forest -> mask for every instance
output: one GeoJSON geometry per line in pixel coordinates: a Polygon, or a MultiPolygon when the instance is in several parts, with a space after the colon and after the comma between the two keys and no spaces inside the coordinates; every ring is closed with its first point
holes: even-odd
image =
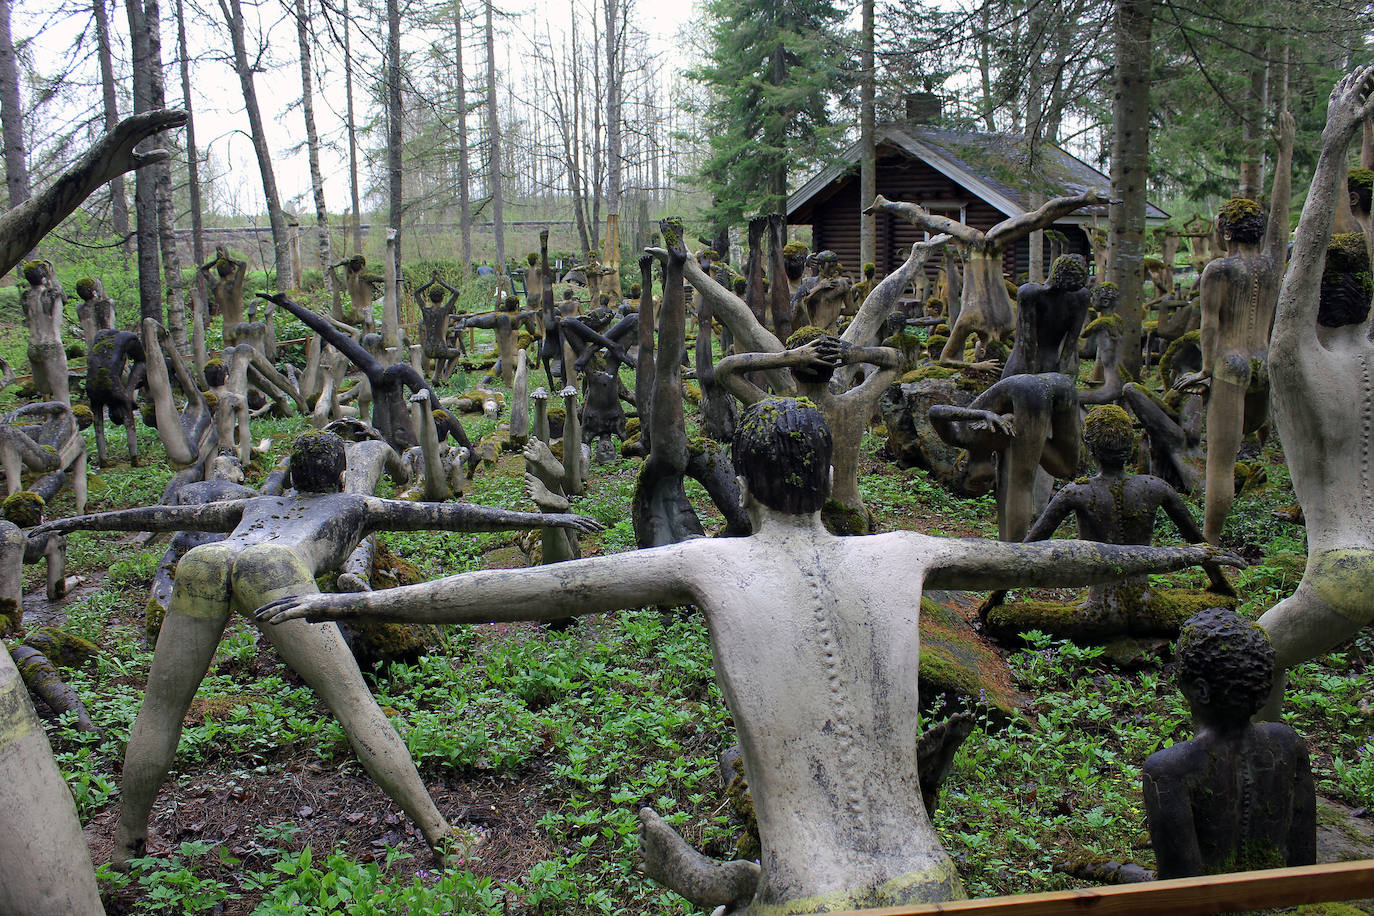
{"type": "Polygon", "coordinates": [[[1374,912],[1374,637],[1368,613],[1374,257],[1374,4],[1357,0],[708,0],[670,8],[639,0],[383,0],[0,0],[0,133],[6,189],[0,283],[0,698],[0,914],[805,914],[1094,888],[1126,893],[1222,871],[1275,876],[1250,898],[1198,879],[1185,912],[1260,910],[1339,916],[1374,912]],[[1160,788],[1179,766],[1192,808],[1160,788]]]}

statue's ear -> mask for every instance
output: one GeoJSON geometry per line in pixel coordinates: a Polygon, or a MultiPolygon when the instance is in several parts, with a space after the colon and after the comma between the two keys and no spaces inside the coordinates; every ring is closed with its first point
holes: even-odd
{"type": "Polygon", "coordinates": [[[1206,706],[1210,705],[1210,687],[1207,681],[1201,678],[1197,678],[1193,680],[1191,687],[1191,692],[1196,703],[1201,706],[1206,706]]]}

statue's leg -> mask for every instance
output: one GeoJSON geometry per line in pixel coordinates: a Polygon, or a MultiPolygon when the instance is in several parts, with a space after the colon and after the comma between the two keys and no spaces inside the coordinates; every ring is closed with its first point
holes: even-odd
{"type": "Polygon", "coordinates": [[[98,462],[102,468],[107,464],[106,441],[104,424],[105,416],[105,408],[101,406],[93,409],[93,422],[97,446],[98,462]]]}
{"type": "Polygon", "coordinates": [[[161,344],[158,338],[156,322],[149,319],[144,321],[143,334],[143,344],[148,357],[146,363],[146,375],[148,391],[153,400],[158,435],[167,453],[168,460],[176,466],[191,465],[196,459],[194,444],[188,441],[183,431],[181,419],[173,397],[171,381],[162,352],[161,344]]]}
{"type": "MultiPolygon", "coordinates": [[[[404,742],[384,715],[363,680],[356,663],[334,623],[310,624],[302,620],[261,628],[285,660],[327,704],[334,716],[338,719],[365,769],[420,829],[428,843],[437,850],[454,837],[424,786],[404,742]]],[[[313,574],[293,552],[277,545],[255,545],[242,551],[234,566],[235,597],[239,606],[249,611],[279,598],[317,592],[313,574]]]]}
{"type": "Polygon", "coordinates": [[[0,633],[20,633],[22,628],[23,562],[28,539],[19,528],[11,522],[0,520],[0,633]]]}
{"type": "Polygon", "coordinates": [[[1243,439],[1245,387],[1213,377],[1210,390],[1207,419],[1207,443],[1204,535],[1209,543],[1217,544],[1234,499],[1234,478],[1236,457],[1243,439]]]}
{"type": "Polygon", "coordinates": [[[755,896],[761,871],[757,863],[745,860],[718,861],[708,858],[694,849],[652,809],[644,808],[639,811],[640,828],[639,845],[645,873],[659,883],[701,908],[723,906],[731,908],[744,906],[755,896]]]}
{"type": "Polygon", "coordinates": [[[1017,411],[1014,420],[1016,433],[1009,446],[1000,453],[998,472],[999,540],[1017,542],[1024,537],[1032,522],[1035,473],[1040,466],[1051,425],[1050,418],[1041,411],[1017,411]]]}
{"type": "Polygon", "coordinates": [[[35,713],[17,669],[7,651],[0,651],[0,773],[0,811],[4,812],[5,829],[0,832],[0,862],[4,862],[4,880],[0,881],[0,913],[22,916],[47,916],[61,913],[76,916],[99,916],[103,913],[90,856],[71,795],[54,762],[49,742],[35,713]]]}
{"type": "Polygon", "coordinates": [[[951,360],[962,360],[967,337],[974,331],[972,322],[964,320],[971,312],[965,311],[951,328],[950,338],[946,343],[939,357],[940,361],[951,360]]]}
{"type": "MultiPolygon", "coordinates": [[[[127,411],[125,422],[126,435],[131,467],[137,467],[139,463],[139,453],[136,420],[138,412],[135,406],[131,405],[127,411]]],[[[103,467],[104,459],[102,451],[101,463],[103,467]]]]}
{"type": "Polygon", "coordinates": [[[88,495],[88,480],[87,473],[88,457],[82,442],[81,449],[72,463],[70,471],[75,506],[77,515],[84,514],[88,495]]]}
{"type": "Polygon", "coordinates": [[[146,849],[147,823],[154,802],[174,756],[186,712],[210,664],[229,617],[229,581],[236,549],[221,543],[193,547],[179,562],[170,604],[158,637],[143,704],[131,731],[123,769],[122,802],[111,863],[120,868],[130,858],[142,856],[146,849]]]}

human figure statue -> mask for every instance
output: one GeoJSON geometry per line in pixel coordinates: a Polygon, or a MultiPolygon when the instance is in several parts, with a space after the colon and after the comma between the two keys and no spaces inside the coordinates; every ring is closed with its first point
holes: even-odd
{"type": "Polygon", "coordinates": [[[837,330],[839,317],[847,311],[853,300],[854,290],[853,283],[841,273],[842,267],[837,254],[827,250],[814,254],[810,260],[818,272],[812,281],[800,289],[794,305],[791,327],[815,326],[830,332],[837,330]]]}
{"type": "Polygon", "coordinates": [[[83,338],[88,359],[94,345],[96,333],[100,330],[113,330],[116,322],[115,307],[113,300],[106,294],[101,281],[96,278],[86,277],[77,281],[76,291],[80,301],[77,307],[78,318],[83,330],[83,338]]]}
{"type": "Polygon", "coordinates": [[[524,271],[526,301],[527,309],[538,310],[542,301],[543,273],[540,267],[539,255],[531,251],[526,257],[527,266],[524,271]]]}
{"type": "Polygon", "coordinates": [[[70,403],[69,381],[67,359],[61,337],[65,296],[52,264],[45,260],[33,260],[24,265],[23,276],[29,286],[21,291],[21,305],[28,334],[27,354],[30,364],[34,390],[52,400],[70,403]]]}
{"type": "Polygon", "coordinates": [[[580,428],[581,441],[592,446],[592,460],[602,465],[618,459],[618,452],[612,442],[612,436],[623,441],[626,433],[626,418],[621,403],[620,354],[608,350],[604,366],[597,364],[589,365],[586,377],[580,428]]]}
{"type": "Polygon", "coordinates": [[[855,347],[816,328],[801,328],[788,341],[789,349],[781,353],[737,353],[722,360],[715,369],[718,383],[748,406],[767,397],[767,393],[748,379],[747,374],[777,368],[789,369],[795,380],[798,394],[811,400],[822,413],[833,436],[834,479],[831,488],[831,505],[827,504],[824,515],[834,534],[869,534],[873,523],[858,490],[858,468],[861,439],[877,408],[879,398],[897,376],[901,359],[899,351],[888,347],[855,347]],[[831,377],[840,366],[865,364],[875,368],[860,384],[838,395],[830,390],[831,377]]]}
{"type": "MultiPolygon", "coordinates": [[[[210,664],[232,610],[247,610],[283,596],[316,592],[315,576],[338,567],[364,536],[383,530],[491,531],[550,525],[592,531],[600,526],[581,516],[513,512],[460,503],[412,503],[343,492],[346,467],[344,441],[329,433],[309,432],[298,438],[292,450],[290,480],[297,493],[191,505],[157,506],[63,519],[37,528],[38,534],[90,530],[231,532],[224,540],[192,548],[178,563],[170,604],[157,643],[144,702],[131,732],[124,767],[123,799],[112,858],[117,867],[146,852],[148,818],[157,793],[172,762],[185,714],[210,664]]],[[[297,625],[265,632],[284,659],[326,702],[343,727],[365,768],[416,824],[431,847],[442,852],[453,836],[424,788],[404,744],[374,701],[337,629],[297,625]]]]}
{"type": "MultiPolygon", "coordinates": [[[[524,446],[526,493],[541,512],[555,514],[568,512],[570,506],[563,484],[564,468],[545,441],[532,437],[524,446]]],[[[541,563],[548,564],[579,558],[581,554],[577,532],[566,528],[546,527],[541,530],[541,563]]]]}
{"type": "Polygon", "coordinates": [[[1082,194],[1053,198],[1038,209],[1000,222],[985,233],[946,217],[933,214],[914,203],[888,201],[880,194],[873,205],[899,216],[931,233],[947,233],[960,243],[965,261],[960,307],[951,330],[951,334],[940,356],[941,360],[962,360],[968,335],[976,334],[983,350],[993,338],[1005,342],[1013,327],[1013,314],[1003,278],[1003,260],[1005,251],[1018,240],[1037,230],[1048,228],[1057,220],[1083,207],[1110,202],[1093,189],[1082,194]]]}
{"type": "MultiPolygon", "coordinates": [[[[1119,315],[1107,314],[1093,320],[1082,332],[1081,338],[1090,341],[1100,370],[1102,385],[1094,389],[1080,389],[1080,404],[1091,405],[1112,403],[1121,397],[1125,385],[1121,365],[1121,338],[1123,323],[1119,315]]],[[[1072,378],[1078,376],[1076,371],[1070,374],[1072,378]]]]}
{"type": "Polygon", "coordinates": [[[1017,374],[1035,374],[1056,371],[1077,379],[1079,364],[1079,338],[1090,307],[1090,294],[1086,288],[1087,270],[1085,261],[1077,255],[1064,255],[1053,261],[1047,283],[1026,283],[1017,290],[1016,339],[1002,371],[1002,378],[1017,374]]]}
{"type": "MultiPolygon", "coordinates": [[[[1188,543],[1202,542],[1202,534],[1182,498],[1165,480],[1151,475],[1127,473],[1125,465],[1132,455],[1134,436],[1129,415],[1115,404],[1092,407],[1085,420],[1084,440],[1100,472],[1087,480],[1069,483],[1056,494],[1024,537],[1025,542],[1049,540],[1068,516],[1074,515],[1079,538],[1106,543],[1149,545],[1153,540],[1156,516],[1162,509],[1188,543]]],[[[1154,623],[1169,615],[1158,614],[1151,605],[1157,601],[1147,577],[1138,577],[1092,586],[1083,602],[1075,607],[1068,622],[1077,637],[1092,639],[1107,639],[1125,635],[1173,635],[1170,622],[1165,619],[1162,632],[1155,632],[1154,623]]],[[[1213,593],[1234,597],[1234,591],[1216,564],[1205,564],[1213,593]]],[[[1002,593],[994,593],[980,608],[980,616],[986,624],[989,614],[1003,599],[1002,593]]]]}
{"type": "Polygon", "coordinates": [[[350,304],[349,309],[344,312],[344,321],[359,328],[365,333],[376,332],[376,322],[373,304],[380,294],[385,279],[374,272],[368,272],[366,258],[360,254],[334,264],[335,268],[342,266],[345,272],[345,286],[349,294],[350,304]]]}
{"type": "Polygon", "coordinates": [[[93,415],[99,464],[103,467],[107,464],[105,421],[107,413],[111,422],[125,426],[131,467],[139,464],[139,455],[136,422],[139,412],[135,399],[140,388],[144,387],[146,378],[146,361],[145,352],[139,335],[128,331],[101,329],[96,332],[93,344],[88,352],[86,389],[93,415]]]}
{"type": "Polygon", "coordinates": [[[444,282],[436,269],[429,281],[416,289],[414,295],[421,314],[421,337],[424,357],[433,363],[433,379],[438,384],[442,384],[448,377],[458,360],[466,356],[460,334],[456,338],[457,347],[449,345],[449,321],[460,295],[460,291],[444,282]],[[444,292],[450,293],[448,299],[444,300],[444,292]],[[426,306],[426,292],[430,303],[426,306]]]}
{"type": "MultiPolygon", "coordinates": [[[[714,320],[711,298],[702,294],[696,296],[698,329],[695,345],[696,355],[695,363],[696,377],[700,392],[701,431],[704,436],[720,442],[732,441],[737,420],[737,408],[735,399],[719,381],[716,372],[713,345],[715,339],[714,320]]],[[[728,353],[728,348],[722,346],[722,353],[728,353]]]]}
{"type": "Polygon", "coordinates": [[[24,405],[6,415],[0,423],[0,462],[5,472],[7,496],[20,492],[22,473],[24,469],[42,474],[59,474],[45,498],[51,499],[63,483],[71,483],[78,512],[84,511],[87,494],[87,461],[85,441],[77,419],[70,405],[59,400],[24,405]]]}
{"type": "Polygon", "coordinates": [[[185,484],[202,480],[209,462],[220,443],[213,408],[201,391],[165,328],[151,318],[143,321],[142,345],[146,356],[145,365],[148,396],[153,400],[152,411],[144,410],[144,421],[155,427],[169,463],[179,469],[164,491],[162,503],[172,502],[178,489],[185,484]],[[168,369],[169,362],[187,402],[184,410],[178,410],[168,369]]]}
{"type": "MultiPolygon", "coordinates": [[[[0,882],[0,912],[22,916],[48,916],[57,912],[74,916],[104,916],[88,850],[71,795],[56,766],[48,740],[9,653],[0,653],[0,754],[0,769],[7,775],[0,783],[0,810],[4,810],[6,830],[0,836],[0,861],[5,862],[5,879],[0,882]]],[[[8,272],[53,229],[99,187],[125,172],[170,158],[166,149],[135,154],[134,147],[151,135],[186,124],[188,113],[175,110],[155,110],[124,119],[48,186],[25,202],[0,216],[0,272],[8,272]]]]}
{"type": "Polygon", "coordinates": [[[458,325],[459,329],[480,328],[493,330],[498,354],[497,368],[504,384],[513,385],[520,330],[524,329],[535,335],[538,329],[537,313],[532,311],[520,312],[518,298],[509,295],[503,300],[501,309],[488,314],[471,316],[462,320],[458,325]]]}
{"type": "Polygon", "coordinates": [[[1235,458],[1245,435],[1267,423],[1269,402],[1268,357],[1269,337],[1285,263],[1295,120],[1286,110],[1279,115],[1278,154],[1268,220],[1256,202],[1235,198],[1221,208],[1216,224],[1227,245],[1229,254],[1208,264],[1200,279],[1202,369],[1178,379],[1174,386],[1184,390],[1206,388],[1208,401],[1206,478],[1204,532],[1209,542],[1218,543],[1234,498],[1235,458]]]}
{"type": "Polygon", "coordinates": [[[1146,759],[1142,771],[1145,808],[1159,879],[1316,864],[1316,796],[1307,747],[1291,726],[1275,722],[1250,722],[1270,693],[1275,653],[1263,629],[1228,610],[1213,607],[1190,618],[1182,628],[1177,645],[1177,682],[1192,712],[1196,736],[1156,752],[1146,759]]]}
{"type": "Polygon", "coordinates": [[[1062,541],[1027,545],[929,537],[909,530],[843,540],[828,533],[820,519],[829,483],[831,437],[818,410],[794,399],[767,399],[743,411],[732,452],[754,533],[745,538],[698,538],[672,545],[519,570],[481,571],[371,595],[304,595],[264,605],[259,620],[352,618],[444,623],[557,618],[647,605],[700,607],[712,632],[717,678],[739,734],[744,767],[757,815],[762,848],[760,865],[731,865],[756,879],[690,889],[675,880],[688,846],[648,812],[642,844],[650,872],[700,906],[730,905],[742,916],[806,912],[945,900],[964,894],[954,867],[929,823],[920,790],[914,729],[918,718],[918,614],[921,586],[956,589],[1090,584],[1121,576],[1167,571],[1202,561],[1240,562],[1213,548],[1157,548],[1062,541]]]}
{"type": "MultiPolygon", "coordinates": [[[[379,357],[339,330],[327,319],[296,303],[281,292],[269,295],[259,294],[290,312],[351,361],[367,378],[373,403],[372,422],[385,441],[400,453],[418,443],[417,433],[411,421],[406,389],[413,393],[429,389],[432,407],[437,410],[440,406],[431,386],[409,363],[400,362],[385,366],[379,357]]],[[[470,447],[465,435],[460,444],[470,447]]]]}
{"type": "Polygon", "coordinates": [[[1374,560],[1374,481],[1371,477],[1374,421],[1369,409],[1374,397],[1369,368],[1374,352],[1369,320],[1371,268],[1354,235],[1330,238],[1332,211],[1344,187],[1346,152],[1363,119],[1374,115],[1374,67],[1363,67],[1339,81],[1332,92],[1319,160],[1295,236],[1295,243],[1281,289],[1269,350],[1275,418],[1306,525],[1309,559],[1296,592],[1259,618],[1275,647],[1277,676],[1263,718],[1277,719],[1287,668],[1330,651],[1374,620],[1374,602],[1367,587],[1367,572],[1374,560]]]}
{"type": "Polygon", "coordinates": [[[980,394],[967,408],[949,404],[931,406],[928,417],[938,435],[950,444],[969,451],[962,490],[975,495],[996,487],[1000,541],[1019,541],[1025,536],[1034,515],[1034,479],[1037,466],[1055,478],[1071,477],[1077,470],[1081,438],[1078,394],[1073,380],[1057,372],[1032,375],[1015,375],[1000,380],[980,394]]]}
{"type": "Polygon", "coordinates": [[[223,337],[226,344],[231,345],[235,343],[238,326],[244,321],[244,286],[248,265],[245,260],[233,258],[225,245],[218,245],[216,249],[214,258],[198,268],[198,275],[203,274],[208,281],[210,316],[222,316],[223,337]]]}

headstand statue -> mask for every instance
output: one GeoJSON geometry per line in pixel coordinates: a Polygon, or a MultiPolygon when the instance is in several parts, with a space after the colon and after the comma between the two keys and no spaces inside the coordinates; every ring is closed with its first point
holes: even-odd
{"type": "MultiPolygon", "coordinates": [[[[343,492],[346,468],[344,441],[329,433],[309,432],[297,439],[292,451],[290,481],[296,493],[193,505],[155,506],[59,520],[35,529],[40,533],[91,530],[232,532],[224,541],[194,547],[178,563],[170,605],[159,636],[143,705],[131,732],[124,767],[123,800],[112,859],[117,866],[144,854],[150,810],[174,756],[184,716],[209,666],[230,615],[289,595],[316,592],[315,576],[338,567],[366,535],[383,530],[491,531],[549,525],[591,531],[599,526],[582,516],[521,513],[457,503],[411,503],[343,492]]],[[[405,746],[371,696],[336,627],[297,625],[265,632],[287,663],[322,697],[341,723],[367,771],[415,822],[432,848],[442,850],[451,833],[420,780],[405,746]]]]}
{"type": "Polygon", "coordinates": [[[1173,386],[1185,391],[1206,386],[1208,400],[1206,485],[1204,531],[1209,542],[1218,543],[1234,498],[1235,458],[1245,434],[1259,429],[1267,422],[1269,401],[1268,358],[1270,331],[1284,271],[1291,185],[1290,168],[1295,127],[1293,116],[1286,111],[1280,113],[1278,154],[1268,220],[1256,202],[1237,198],[1222,207],[1216,223],[1228,246],[1228,256],[1209,262],[1200,279],[1202,370],[1181,377],[1173,386]]]}
{"type": "Polygon", "coordinates": [[[1374,566],[1374,470],[1374,382],[1371,377],[1374,349],[1369,320],[1371,277],[1367,253],[1358,234],[1330,238],[1331,218],[1337,195],[1344,192],[1346,150],[1363,120],[1374,113],[1374,67],[1364,67],[1341,80],[1333,89],[1317,167],[1296,233],[1289,267],[1283,279],[1270,347],[1274,412],[1296,494],[1305,516],[1309,554],[1304,576],[1294,594],[1265,613],[1259,621],[1272,638],[1278,672],[1271,697],[1261,715],[1277,719],[1287,669],[1330,650],[1374,621],[1374,598],[1369,589],[1369,575],[1374,566]]]}
{"type": "Polygon", "coordinates": [[[378,594],[306,595],[274,601],[259,610],[259,620],[357,618],[452,623],[547,619],[649,605],[695,605],[704,612],[714,645],[716,675],[736,726],[760,830],[762,862],[713,863],[696,853],[650,810],[641,811],[642,842],[649,873],[702,907],[729,906],[738,914],[807,913],[950,899],[964,895],[955,868],[931,827],[922,799],[917,762],[918,613],[921,588],[984,588],[1086,584],[1210,561],[1241,562],[1212,548],[1157,548],[1060,541],[1029,545],[936,538],[905,530],[859,538],[835,538],[819,519],[828,489],[831,437],[818,410],[792,399],[769,399],[744,410],[732,448],[754,534],[743,538],[698,538],[669,546],[516,570],[484,570],[378,594]]]}

